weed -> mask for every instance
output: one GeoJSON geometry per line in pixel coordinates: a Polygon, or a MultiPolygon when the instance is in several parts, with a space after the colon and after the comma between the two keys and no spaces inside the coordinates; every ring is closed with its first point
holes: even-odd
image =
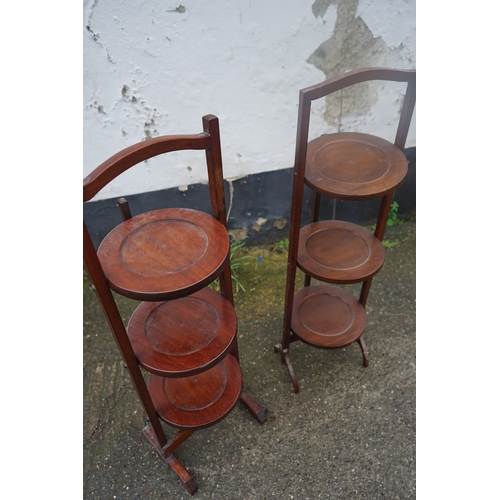
{"type": "Polygon", "coordinates": [[[235,242],[231,242],[230,250],[231,272],[231,277],[234,283],[235,287],[235,293],[237,293],[240,287],[245,293],[246,290],[238,279],[237,276],[236,270],[243,267],[248,265],[247,259],[250,257],[247,255],[235,256],[237,252],[241,250],[245,246],[245,242],[235,242]]]}
{"type": "Polygon", "coordinates": [[[288,239],[284,239],[271,246],[271,251],[281,252],[285,250],[288,250],[289,246],[289,241],[288,239]]]}
{"type": "Polygon", "coordinates": [[[382,244],[385,248],[391,248],[396,246],[399,244],[399,240],[384,240],[383,239],[382,244]]]}
{"type": "MultiPolygon", "coordinates": [[[[246,291],[243,285],[238,279],[237,274],[237,270],[243,267],[248,265],[247,259],[250,257],[246,255],[241,255],[236,256],[236,253],[240,251],[244,247],[245,243],[241,242],[232,241],[230,245],[230,260],[231,278],[233,282],[234,286],[234,292],[236,293],[240,290],[246,291]]],[[[208,286],[215,290],[219,290],[220,286],[218,281],[214,281],[208,286]]]]}
{"type": "MultiPolygon", "coordinates": [[[[386,226],[390,227],[404,223],[403,219],[399,218],[397,214],[398,214],[399,205],[395,200],[391,204],[389,211],[386,226]]],[[[391,248],[397,246],[400,240],[384,240],[382,241],[382,245],[387,248],[391,248]]],[[[376,224],[372,224],[367,226],[367,228],[373,231],[376,227],[376,224]]]]}
{"type": "Polygon", "coordinates": [[[398,224],[402,223],[401,219],[399,219],[397,213],[398,213],[399,205],[398,203],[394,201],[391,205],[389,211],[387,222],[387,226],[391,227],[398,224]]]}
{"type": "MultiPolygon", "coordinates": [[[[389,211],[386,226],[391,227],[400,224],[404,222],[401,218],[398,217],[397,212],[398,214],[399,205],[398,203],[394,201],[391,205],[389,211]]],[[[369,229],[373,231],[376,228],[376,224],[371,224],[366,226],[369,229]]]]}

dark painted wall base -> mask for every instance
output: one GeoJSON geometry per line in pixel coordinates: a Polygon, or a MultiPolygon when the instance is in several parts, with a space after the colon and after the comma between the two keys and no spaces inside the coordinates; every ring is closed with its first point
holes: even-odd
{"type": "MultiPolygon", "coordinates": [[[[236,239],[243,239],[249,243],[264,243],[277,241],[289,237],[289,221],[293,176],[293,168],[251,175],[231,183],[226,182],[226,202],[229,213],[228,226],[236,239]]],[[[141,194],[126,196],[133,215],[160,208],[173,207],[181,207],[195,209],[210,213],[210,207],[208,186],[200,184],[190,186],[183,192],[176,188],[141,194]]],[[[359,202],[350,202],[323,197],[320,212],[320,219],[329,219],[334,218],[364,225],[375,222],[380,204],[380,200],[374,200],[359,202]]],[[[99,245],[106,234],[121,221],[120,213],[117,207],[117,198],[84,204],[84,217],[95,245],[99,245]]],[[[409,161],[409,171],[404,183],[397,191],[394,198],[399,205],[398,215],[403,216],[416,210],[416,148],[410,148],[404,151],[409,161]]],[[[309,223],[312,201],[312,191],[306,187],[304,195],[303,224],[309,223]]]]}

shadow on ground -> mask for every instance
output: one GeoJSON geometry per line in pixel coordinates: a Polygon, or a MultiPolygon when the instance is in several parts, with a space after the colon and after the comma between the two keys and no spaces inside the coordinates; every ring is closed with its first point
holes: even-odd
{"type": "MultiPolygon", "coordinates": [[[[365,337],[370,356],[370,366],[364,369],[358,344],[336,351],[319,350],[298,342],[291,345],[291,357],[302,391],[296,395],[287,372],[273,348],[281,336],[287,253],[275,245],[245,248],[244,254],[247,265],[239,270],[238,279],[245,289],[235,295],[238,316],[240,356],[246,391],[266,410],[268,421],[260,427],[240,402],[226,419],[211,428],[198,431],[175,453],[199,484],[196,499],[342,499],[346,498],[391,499],[410,499],[416,497],[415,435],[416,431],[415,245],[416,227],[413,221],[387,228],[386,238],[395,244],[386,250],[386,263],[374,280],[367,306],[368,320],[365,337]]],[[[85,499],[177,499],[190,497],[174,473],[159,457],[141,433],[145,423],[145,416],[88,280],[84,275],[84,465],[83,490],[85,499]]],[[[119,297],[119,306],[126,321],[138,303],[119,297]]],[[[173,430],[164,426],[169,436],[173,430]]]]}

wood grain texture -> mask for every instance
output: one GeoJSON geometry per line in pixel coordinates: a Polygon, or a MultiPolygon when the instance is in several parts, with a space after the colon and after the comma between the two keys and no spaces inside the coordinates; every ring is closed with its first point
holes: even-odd
{"type": "Polygon", "coordinates": [[[402,151],[393,144],[383,139],[371,135],[358,133],[339,133],[325,135],[311,141],[308,146],[305,176],[305,184],[317,192],[339,199],[352,200],[366,200],[381,197],[392,192],[402,184],[408,172],[408,162],[402,151]]]}
{"type": "Polygon", "coordinates": [[[308,101],[316,100],[325,96],[356,84],[374,80],[400,82],[407,82],[413,85],[416,81],[416,69],[411,69],[407,70],[388,68],[374,67],[372,68],[364,68],[353,70],[326,80],[317,84],[301,90],[300,93],[303,94],[308,101]]]}
{"type": "Polygon", "coordinates": [[[187,209],[161,209],[136,216],[115,227],[103,240],[98,250],[99,259],[112,289],[121,294],[132,299],[157,301],[181,297],[200,289],[212,281],[219,275],[229,256],[229,237],[224,226],[212,216],[198,211],[187,209]]]}
{"type": "Polygon", "coordinates": [[[343,221],[332,220],[311,223],[301,228],[298,250],[297,266],[308,275],[325,282],[344,284],[361,282],[376,274],[382,267],[385,257],[385,251],[379,239],[371,232],[355,224],[343,221]]]}
{"type": "Polygon", "coordinates": [[[151,375],[147,385],[160,418],[173,427],[181,429],[194,430],[208,427],[218,422],[228,415],[238,401],[242,388],[242,376],[240,366],[234,357],[230,353],[217,365],[207,371],[190,377],[170,379],[151,375]]]}
{"type": "Polygon", "coordinates": [[[146,160],[153,157],[170,152],[184,150],[203,150],[211,147],[213,141],[210,135],[205,132],[197,135],[181,135],[161,136],[138,143],[128,147],[117,153],[96,168],[84,179],[83,190],[83,201],[85,202],[90,200],[104,187],[114,179],[133,166],[146,160]]]}
{"type": "Polygon", "coordinates": [[[235,312],[230,302],[219,293],[207,287],[190,296],[166,302],[143,302],[136,310],[130,319],[127,330],[131,343],[140,365],[149,372],[166,377],[183,377],[197,374],[208,369],[218,363],[229,350],[237,332],[237,320],[235,312]]]}
{"type": "Polygon", "coordinates": [[[169,465],[176,474],[188,492],[192,495],[199,489],[197,484],[190,474],[176,457],[172,454],[168,454],[164,452],[164,448],[160,446],[153,431],[148,424],[142,431],[147,440],[149,441],[156,450],[161,458],[169,465]]]}
{"type": "Polygon", "coordinates": [[[332,349],[348,346],[358,339],[362,334],[366,325],[366,314],[364,309],[361,305],[351,294],[340,288],[329,285],[318,285],[301,288],[294,296],[294,307],[292,317],[292,330],[301,340],[310,345],[321,348],[332,349]]]}

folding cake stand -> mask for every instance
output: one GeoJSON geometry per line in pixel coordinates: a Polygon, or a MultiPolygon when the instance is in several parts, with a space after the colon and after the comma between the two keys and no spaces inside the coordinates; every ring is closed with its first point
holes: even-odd
{"type": "Polygon", "coordinates": [[[296,393],[300,392],[299,385],[291,363],[289,351],[290,343],[300,340],[314,347],[329,349],[343,348],[357,341],[362,349],[364,367],[369,365],[368,353],[363,335],[366,324],[365,307],[373,277],[382,267],[385,256],[382,241],[394,192],[404,181],[408,168],[408,163],[403,151],[416,100],[416,71],[369,68],[350,72],[300,91],[295,162],[290,224],[290,234],[283,333],[281,343],[275,346],[288,370],[296,393]],[[311,102],[353,85],[372,80],[382,80],[408,83],[394,144],[375,136],[361,133],[337,133],[324,135],[308,142],[311,102]],[[382,199],[374,233],[353,223],[337,220],[318,221],[321,195],[343,200],[361,200],[382,199]],[[301,227],[304,185],[310,186],[314,193],[311,223],[301,227]],[[330,284],[346,284],[363,282],[358,300],[344,289],[330,284]],[[306,273],[304,287],[295,292],[296,267],[306,273]],[[311,277],[328,284],[311,285],[311,277]]]}
{"type": "Polygon", "coordinates": [[[84,221],[84,264],[149,421],[142,431],[161,456],[171,466],[191,495],[197,490],[197,483],[172,453],[197,430],[216,424],[229,414],[240,399],[260,423],[266,422],[266,415],[259,405],[244,391],[237,344],[237,320],[234,307],[229,255],[230,243],[227,227],[218,118],[212,115],[203,116],[203,133],[196,135],[163,136],[142,142],[125,149],[107,160],[84,179],[84,202],[91,200],[102,188],[132,166],[154,156],[178,150],[205,150],[207,165],[212,215],[191,209],[171,208],[156,210],[132,217],[128,203],[122,198],[119,203],[123,221],[106,236],[96,252],[84,221]],[[142,302],[132,315],[126,329],[111,291],[142,302]],[[167,440],[161,421],[178,430],[167,440]],[[218,278],[220,285],[220,293],[207,286],[218,278]],[[142,370],[150,374],[147,384],[142,370]]]}

